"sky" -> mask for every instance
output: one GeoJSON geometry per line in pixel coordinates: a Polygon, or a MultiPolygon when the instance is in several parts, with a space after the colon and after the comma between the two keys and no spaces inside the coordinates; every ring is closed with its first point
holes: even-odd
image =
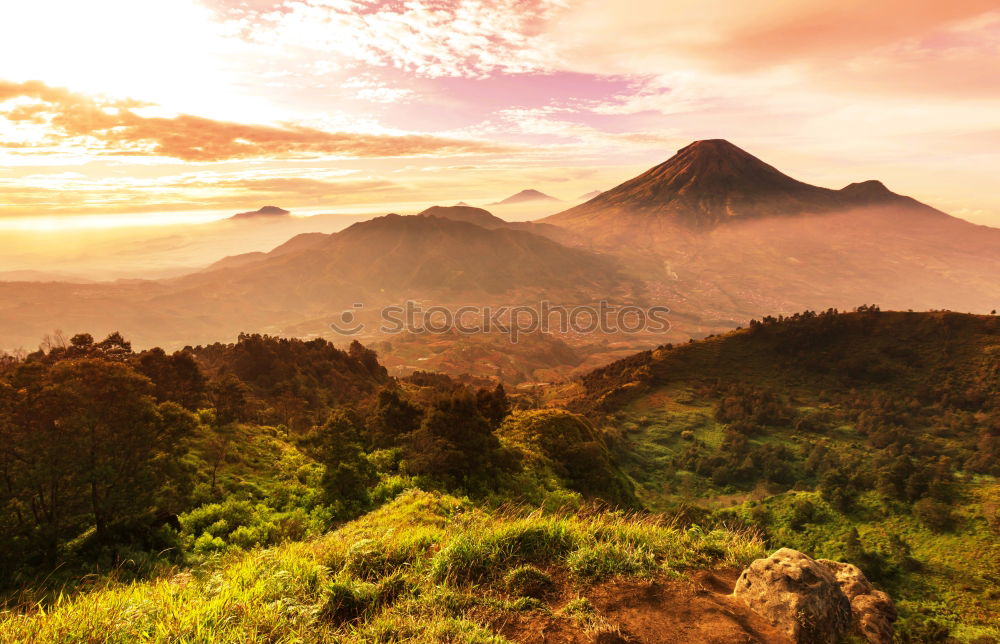
{"type": "Polygon", "coordinates": [[[34,0],[5,6],[0,32],[0,229],[41,230],[202,221],[273,203],[298,213],[378,211],[460,201],[483,205],[531,187],[572,203],[582,194],[611,187],[664,160],[693,140],[724,137],[798,179],[832,188],[876,177],[895,190],[977,223],[1000,226],[1000,12],[996,1],[828,0],[408,0],[34,0]]]}

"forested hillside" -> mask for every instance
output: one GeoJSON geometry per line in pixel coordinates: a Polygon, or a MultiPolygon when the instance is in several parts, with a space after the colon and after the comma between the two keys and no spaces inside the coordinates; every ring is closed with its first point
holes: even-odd
{"type": "Polygon", "coordinates": [[[749,328],[682,346],[666,346],[614,363],[552,393],[605,429],[616,458],[637,483],[639,496],[648,509],[683,513],[693,522],[754,527],[773,545],[793,547],[815,556],[853,561],[892,591],[908,619],[927,638],[974,633],[1000,618],[1000,549],[1000,379],[1000,317],[944,313],[885,312],[868,305],[850,313],[813,312],[752,322],[749,328]]]}
{"type": "MultiPolygon", "coordinates": [[[[22,358],[5,357],[0,370],[0,574],[6,607],[0,615],[0,640],[63,639],[197,639],[208,633],[228,641],[336,640],[519,641],[539,627],[576,637],[620,628],[639,633],[655,619],[622,612],[611,596],[652,593],[686,604],[708,601],[698,619],[722,610],[731,633],[766,639],[767,630],[721,595],[691,594],[691,578],[711,589],[730,588],[737,568],[779,546],[858,565],[898,602],[900,642],[992,641],[1000,611],[1000,515],[1000,318],[957,314],[886,312],[867,306],[847,314],[830,311],[759,321],[726,335],[638,354],[573,381],[510,396],[501,386],[471,387],[436,372],[391,379],[370,350],[354,342],[345,352],[327,343],[242,334],[234,344],[136,352],[117,334],[98,342],[84,334],[22,358]]],[[[686,625],[693,620],[661,610],[654,623],[686,625]]]]}

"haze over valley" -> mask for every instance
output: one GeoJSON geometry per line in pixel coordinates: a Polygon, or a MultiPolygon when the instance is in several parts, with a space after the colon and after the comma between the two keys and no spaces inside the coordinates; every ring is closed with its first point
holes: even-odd
{"type": "Polygon", "coordinates": [[[829,2],[705,0],[34,0],[5,6],[0,36],[0,642],[459,644],[997,644],[1000,640],[1000,81],[1000,14],[995,0],[829,2]]]}

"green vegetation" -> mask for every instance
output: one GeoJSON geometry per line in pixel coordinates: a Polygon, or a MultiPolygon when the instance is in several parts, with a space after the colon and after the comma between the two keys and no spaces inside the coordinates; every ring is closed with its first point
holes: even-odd
{"type": "Polygon", "coordinates": [[[831,312],[765,320],[725,336],[639,354],[531,396],[563,401],[563,408],[540,408],[497,387],[473,388],[437,373],[392,380],[367,348],[244,335],[236,344],[137,353],[116,333],[100,343],[86,335],[22,359],[0,358],[0,475],[0,641],[505,641],[506,626],[526,615],[562,620],[589,633],[616,629],[585,594],[621,577],[663,581],[703,568],[735,569],[779,546],[857,564],[898,602],[901,642],[1000,639],[1000,484],[1000,320],[982,315],[889,313],[868,306],[847,315],[831,312]]]}
{"type": "Polygon", "coordinates": [[[636,491],[645,506],[706,525],[742,526],[760,530],[770,547],[789,546],[816,557],[852,561],[895,598],[902,614],[901,633],[922,633],[913,641],[923,641],[931,631],[963,641],[1000,636],[995,625],[1000,619],[1000,528],[998,470],[1000,456],[1000,319],[989,316],[879,312],[874,306],[849,314],[807,314],[755,323],[749,329],[679,347],[663,347],[614,364],[587,377],[577,407],[616,436],[611,449],[624,470],[640,485],[636,491]]]}
{"type": "MultiPolygon", "coordinates": [[[[415,641],[504,642],[493,629],[507,615],[526,610],[548,610],[545,604],[528,598],[543,594],[554,583],[544,569],[569,570],[571,584],[583,583],[595,569],[607,574],[651,575],[697,567],[741,566],[763,553],[761,541],[747,532],[684,530],[655,518],[608,512],[586,516],[508,510],[486,511],[452,496],[411,490],[385,506],[322,537],[271,548],[234,551],[191,568],[166,570],[150,581],[124,583],[110,579],[72,597],[60,596],[48,606],[9,614],[0,624],[0,641],[203,641],[260,642],[415,641]],[[574,562],[593,561],[578,575],[574,562]]],[[[563,609],[583,619],[594,611],[578,599],[563,609]]]]}

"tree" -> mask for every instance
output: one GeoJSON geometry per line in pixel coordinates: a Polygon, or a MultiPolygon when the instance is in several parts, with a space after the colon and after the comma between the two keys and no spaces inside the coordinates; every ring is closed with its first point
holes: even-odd
{"type": "Polygon", "coordinates": [[[159,402],[171,400],[192,411],[196,410],[205,403],[206,380],[194,358],[189,353],[179,352],[168,355],[160,348],[154,348],[139,355],[137,369],[152,381],[155,388],[154,393],[159,402]]]}
{"type": "Polygon", "coordinates": [[[317,430],[308,442],[308,447],[311,452],[326,468],[321,482],[327,502],[331,504],[341,504],[351,511],[360,510],[369,501],[368,488],[377,481],[377,475],[374,467],[368,460],[363,449],[360,422],[354,414],[346,409],[341,408],[333,411],[325,424],[317,430]]]}
{"type": "Polygon", "coordinates": [[[913,506],[914,515],[925,525],[934,532],[944,532],[951,529],[954,524],[954,516],[949,506],[936,500],[929,498],[923,498],[916,502],[913,506]]]}
{"type": "Polygon", "coordinates": [[[5,411],[0,423],[5,449],[0,463],[3,479],[2,510],[31,554],[53,562],[58,545],[93,527],[96,541],[107,546],[132,537],[129,533],[137,524],[149,529],[149,519],[162,507],[179,510],[179,498],[186,492],[180,460],[186,445],[184,439],[196,426],[192,415],[174,403],[157,404],[152,395],[152,383],[123,363],[94,359],[60,361],[51,366],[34,360],[21,365],[11,377],[11,388],[3,395],[5,411]]]}
{"type": "Polygon", "coordinates": [[[484,388],[478,390],[476,397],[477,406],[482,416],[489,422],[490,426],[494,429],[498,428],[506,417],[510,414],[511,406],[502,383],[498,383],[492,391],[484,388]]]}
{"type": "Polygon", "coordinates": [[[249,388],[235,375],[230,373],[225,375],[222,379],[214,383],[211,388],[211,397],[217,412],[218,423],[227,424],[246,419],[248,408],[249,388]]]}
{"type": "Polygon", "coordinates": [[[367,348],[355,339],[349,347],[348,353],[349,357],[358,362],[366,368],[371,375],[378,375],[384,373],[385,369],[379,364],[377,353],[373,350],[367,348]]]}
{"type": "Polygon", "coordinates": [[[500,444],[488,422],[479,411],[474,397],[468,391],[461,391],[449,396],[443,397],[433,403],[426,413],[419,429],[409,435],[406,446],[405,457],[409,471],[415,474],[428,476],[451,483],[472,484],[491,477],[495,471],[495,461],[500,444]]]}
{"type": "Polygon", "coordinates": [[[420,408],[403,399],[395,389],[383,389],[378,394],[374,410],[368,419],[369,442],[376,448],[388,448],[400,445],[406,436],[419,428],[423,412],[420,408]]]}
{"type": "Polygon", "coordinates": [[[192,432],[196,424],[195,418],[175,403],[156,404],[151,381],[124,365],[89,359],[56,364],[52,369],[43,395],[53,417],[54,428],[61,439],[77,447],[74,469],[78,471],[80,481],[85,482],[90,514],[100,539],[106,539],[111,525],[151,512],[155,504],[155,495],[163,480],[163,465],[179,449],[181,440],[192,432]]]}
{"type": "Polygon", "coordinates": [[[853,504],[858,494],[858,490],[853,484],[847,473],[838,466],[831,467],[821,476],[818,488],[823,499],[840,512],[847,512],[853,504]]]}

